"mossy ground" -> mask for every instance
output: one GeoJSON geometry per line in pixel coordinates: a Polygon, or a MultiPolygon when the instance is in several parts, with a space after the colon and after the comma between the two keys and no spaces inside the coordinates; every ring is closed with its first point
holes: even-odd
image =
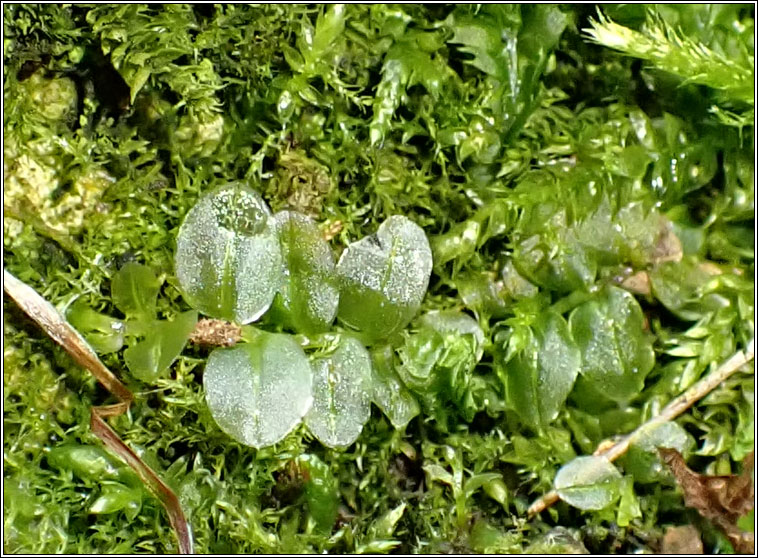
{"type": "MultiPolygon", "coordinates": [[[[262,193],[274,211],[290,206],[315,217],[337,252],[393,214],[405,214],[425,229],[435,251],[435,268],[423,309],[461,308],[477,318],[487,337],[484,356],[461,390],[472,398],[429,408],[398,431],[376,407],[359,440],[344,451],[325,449],[302,427],[273,447],[257,451],[234,442],[217,428],[205,405],[201,380],[208,349],[189,345],[165,377],[148,385],[130,377],[120,351],[102,357],[138,396],[129,413],[110,421],[115,431],[176,490],[189,517],[198,553],[382,552],[427,553],[566,551],[618,552],[657,551],[666,525],[696,524],[709,552],[729,551],[725,537],[686,507],[671,477],[644,483],[626,471],[627,495],[608,509],[584,513],[561,502],[537,518],[526,519],[527,504],[550,489],[557,469],[576,455],[590,454],[601,440],[633,429],[753,336],[754,142],[752,126],[725,124],[708,111],[713,104],[739,113],[746,106],[586,41],[579,35],[594,7],[429,5],[320,7],[300,5],[17,5],[4,5],[4,267],[62,309],[79,299],[100,313],[120,317],[110,294],[111,277],[129,260],[146,264],[163,279],[157,307],[162,318],[188,309],[173,276],[174,241],[180,222],[202,193],[230,180],[244,181],[262,193]],[[646,318],[656,361],[642,392],[622,403],[585,407],[580,385],[542,430],[524,421],[501,381],[512,330],[529,330],[546,307],[565,314],[593,289],[637,271],[671,274],[682,289],[636,295],[646,318]],[[637,202],[669,220],[681,244],[682,260],[660,268],[643,218],[607,217],[625,231],[615,245],[597,248],[597,233],[582,235],[581,222],[604,222],[597,197],[587,204],[583,186],[591,183],[618,208],[637,202]],[[324,465],[319,474],[337,490],[337,521],[326,528],[317,520],[324,497],[311,489],[297,458],[316,455],[324,465]],[[551,246],[551,273],[534,265],[531,236],[551,246]],[[691,269],[711,270],[698,284],[691,269]]],[[[109,395],[6,297],[4,303],[4,550],[13,553],[175,553],[176,542],[161,504],[138,486],[89,430],[89,408],[110,402],[109,395]],[[51,457],[74,445],[92,448],[65,466],[53,466],[51,457]]],[[[697,443],[689,465],[710,473],[731,473],[754,443],[754,382],[752,372],[741,372],[677,421],[697,443]]],[[[753,8],[687,6],[660,12],[694,38],[737,58],[752,47],[753,8]]],[[[632,27],[645,21],[644,8],[626,7],[609,14],[632,27]]]]}

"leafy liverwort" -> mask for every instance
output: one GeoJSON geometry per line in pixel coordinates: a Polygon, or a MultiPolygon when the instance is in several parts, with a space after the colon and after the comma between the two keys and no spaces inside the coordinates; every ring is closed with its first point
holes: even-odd
{"type": "Polygon", "coordinates": [[[175,258],[176,274],[188,302],[203,313],[213,317],[246,324],[256,320],[270,307],[280,283],[282,257],[277,238],[270,224],[271,213],[264,201],[256,192],[239,184],[227,184],[202,197],[186,216],[178,234],[175,258]]]}
{"type": "Polygon", "coordinates": [[[427,288],[432,267],[432,255],[428,240],[422,229],[406,217],[395,215],[390,217],[380,226],[375,234],[353,243],[343,252],[337,267],[342,282],[338,315],[344,323],[359,330],[369,337],[375,339],[385,338],[408,324],[418,310],[427,288]]]}
{"type": "Polygon", "coordinates": [[[251,342],[227,349],[215,349],[209,358],[204,373],[204,384],[207,402],[213,417],[222,430],[241,443],[258,448],[264,447],[278,442],[294,429],[311,406],[312,400],[311,392],[312,372],[307,358],[297,343],[288,335],[260,332],[251,342]]]}

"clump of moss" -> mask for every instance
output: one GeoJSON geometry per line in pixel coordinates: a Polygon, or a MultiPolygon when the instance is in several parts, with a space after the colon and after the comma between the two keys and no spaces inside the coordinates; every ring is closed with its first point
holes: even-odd
{"type": "MultiPolygon", "coordinates": [[[[114,275],[127,261],[145,264],[162,280],[156,310],[161,319],[188,310],[174,276],[173,255],[177,228],[200,195],[224,183],[240,181],[262,193],[275,211],[287,207],[313,215],[336,251],[371,233],[391,214],[405,214],[429,235],[436,264],[421,310],[464,311],[484,333],[480,354],[460,359],[467,344],[412,323],[385,347],[386,365],[430,373],[422,414],[398,430],[375,407],[359,439],[344,451],[326,449],[299,428],[274,447],[257,451],[234,442],[216,427],[203,399],[202,379],[208,348],[189,346],[164,376],[146,384],[128,374],[122,350],[101,357],[138,396],[130,414],[112,420],[112,427],[174,488],[191,522],[198,553],[373,552],[657,551],[663,523],[690,524],[691,515],[671,481],[641,476],[646,459],[622,463],[624,493],[612,507],[578,514],[562,502],[537,518],[526,518],[528,503],[549,489],[559,468],[579,454],[589,454],[605,439],[630,431],[754,337],[754,224],[752,94],[754,13],[743,5],[618,6],[605,8],[600,19],[594,7],[545,5],[40,5],[4,5],[4,266],[62,310],[75,303],[120,318],[110,287],[114,275]],[[613,402],[599,394],[587,368],[562,398],[548,392],[539,377],[557,363],[537,355],[588,353],[591,339],[579,331],[595,307],[607,313],[612,295],[629,303],[634,329],[635,346],[655,359],[641,386],[614,392],[613,402]],[[317,521],[317,509],[328,509],[333,525],[317,521]],[[653,37],[662,49],[641,51],[653,37]],[[335,489],[320,493],[308,479],[335,489]]],[[[47,457],[62,447],[104,451],[89,431],[89,407],[109,402],[108,396],[6,299],[4,380],[5,548],[10,552],[116,553],[176,551],[168,520],[157,501],[127,483],[125,491],[80,468],[54,466],[47,457]]],[[[702,472],[729,473],[754,445],[753,375],[740,372],[676,422],[698,445],[688,464],[702,472]]],[[[707,551],[730,551],[727,540],[702,523],[707,551]]]]}
{"type": "Polygon", "coordinates": [[[274,203],[283,204],[278,207],[272,205],[274,210],[287,208],[298,211],[316,219],[320,217],[324,200],[334,187],[334,182],[329,173],[329,169],[316,160],[309,158],[305,152],[299,149],[295,149],[282,152],[276,163],[276,168],[271,179],[267,184],[264,195],[274,203]]]}

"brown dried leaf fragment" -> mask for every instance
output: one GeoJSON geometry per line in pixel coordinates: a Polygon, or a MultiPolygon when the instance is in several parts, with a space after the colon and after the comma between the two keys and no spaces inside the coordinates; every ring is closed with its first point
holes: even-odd
{"type": "Polygon", "coordinates": [[[198,321],[188,340],[193,343],[204,346],[217,346],[229,347],[234,345],[242,339],[242,331],[240,326],[223,320],[213,319],[203,319],[198,321]]]}
{"type": "Polygon", "coordinates": [[[623,288],[632,293],[647,296],[651,294],[651,285],[648,273],[645,271],[640,271],[624,279],[621,285],[623,288]]]}
{"type": "Polygon", "coordinates": [[[684,495],[685,504],[697,510],[702,516],[711,521],[725,533],[737,552],[747,554],[754,554],[754,533],[744,532],[735,525],[738,519],[753,509],[754,489],[752,476],[754,453],[750,453],[743,462],[743,473],[739,475],[711,476],[698,474],[687,467],[686,462],[677,450],[666,448],[658,448],[661,458],[671,470],[684,495]]]}
{"type": "Polygon", "coordinates": [[[676,262],[681,261],[683,255],[683,251],[680,239],[676,235],[673,230],[671,223],[667,220],[663,219],[661,223],[660,229],[651,255],[653,263],[658,264],[665,262],[672,261],[676,262]]]}
{"type": "Polygon", "coordinates": [[[667,528],[662,540],[660,550],[661,554],[679,554],[690,555],[703,554],[703,546],[700,533],[693,525],[685,525],[683,526],[673,526],[667,528]]]}

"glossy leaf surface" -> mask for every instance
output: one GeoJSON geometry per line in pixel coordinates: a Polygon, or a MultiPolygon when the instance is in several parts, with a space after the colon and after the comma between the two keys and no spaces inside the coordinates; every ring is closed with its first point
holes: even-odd
{"type": "Polygon", "coordinates": [[[622,475],[607,458],[599,456],[584,456],[575,458],[560,469],[555,478],[555,487],[562,500],[575,507],[585,510],[597,510],[605,508],[618,498],[622,475]]]}
{"type": "Polygon", "coordinates": [[[279,240],[284,270],[273,309],[283,322],[298,331],[309,333],[324,331],[330,326],[336,316],[339,299],[339,293],[333,255],[329,246],[323,238],[317,226],[308,216],[292,211],[283,211],[275,214],[272,224],[279,240]]]}
{"type": "Polygon", "coordinates": [[[645,320],[641,309],[634,296],[619,288],[609,286],[597,297],[581,305],[572,312],[569,322],[572,335],[582,352],[582,375],[599,391],[611,399],[618,401],[628,400],[642,390],[645,378],[654,365],[655,359],[650,339],[644,329],[645,320]]]}
{"type": "Polygon", "coordinates": [[[508,403],[519,415],[524,422],[538,429],[544,428],[556,418],[568,395],[580,370],[581,362],[580,352],[572,338],[565,320],[558,314],[548,312],[538,318],[530,333],[524,330],[524,348],[507,363],[504,370],[506,390],[508,403]]]}
{"type": "Polygon", "coordinates": [[[292,338],[286,335],[259,332],[258,336],[249,343],[245,343],[229,349],[216,349],[210,356],[206,365],[203,379],[207,402],[213,417],[222,430],[241,443],[257,448],[268,446],[278,442],[294,429],[311,406],[311,383],[312,373],[310,363],[300,347],[292,338]]]}
{"type": "Polygon", "coordinates": [[[209,316],[247,324],[259,318],[271,305],[281,278],[281,253],[277,239],[269,222],[271,215],[269,209],[258,193],[237,183],[221,187],[202,197],[188,213],[179,231],[175,256],[176,273],[186,298],[191,305],[209,316]]]}
{"type": "Polygon", "coordinates": [[[337,266],[341,281],[340,300],[338,315],[343,322],[375,339],[384,338],[408,324],[418,310],[427,288],[432,267],[432,254],[426,235],[420,227],[405,217],[396,215],[390,217],[380,226],[375,234],[353,243],[343,252],[337,266]]]}
{"type": "Polygon", "coordinates": [[[395,428],[404,428],[412,418],[419,414],[420,408],[416,399],[399,378],[393,367],[393,350],[388,344],[372,351],[371,399],[384,413],[395,428]]]}
{"type": "Polygon", "coordinates": [[[312,360],[313,376],[313,404],[305,419],[306,424],[314,435],[325,445],[332,447],[348,446],[356,440],[370,415],[371,360],[369,354],[360,342],[353,337],[342,336],[334,351],[330,355],[312,360]]]}
{"type": "Polygon", "coordinates": [[[124,353],[125,361],[132,375],[141,380],[147,382],[153,381],[161,375],[174,361],[182,352],[197,321],[197,311],[191,310],[178,315],[174,321],[154,321],[146,337],[135,344],[128,347],[124,353]]]}

